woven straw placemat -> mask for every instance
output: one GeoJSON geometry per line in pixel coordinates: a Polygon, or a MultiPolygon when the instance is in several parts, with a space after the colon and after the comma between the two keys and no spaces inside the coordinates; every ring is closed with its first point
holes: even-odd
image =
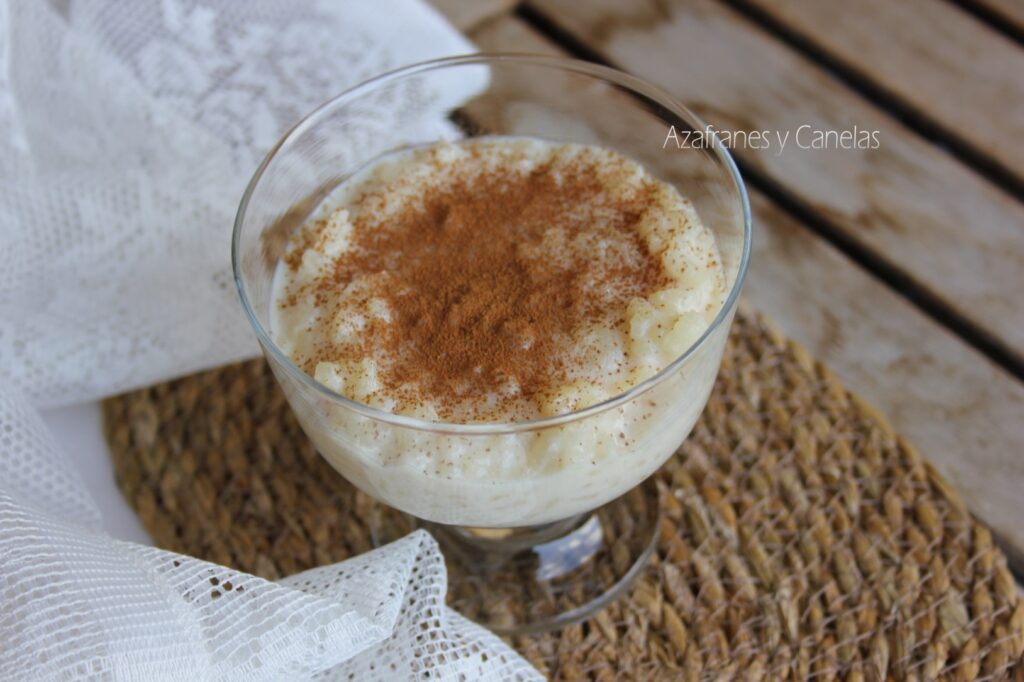
{"type": "MultiPolygon", "coordinates": [[[[656,475],[662,512],[660,546],[630,593],[589,621],[552,633],[515,637],[511,643],[542,671],[556,679],[1024,680],[1024,604],[989,531],[971,516],[948,483],[871,408],[852,395],[803,349],[781,337],[760,318],[743,311],[737,319],[715,391],[701,420],[683,447],[656,475]]],[[[105,401],[104,413],[118,484],[159,546],[274,578],[371,549],[367,520],[376,510],[376,503],[351,487],[318,456],[295,422],[263,359],[217,369],[105,401]]]]}

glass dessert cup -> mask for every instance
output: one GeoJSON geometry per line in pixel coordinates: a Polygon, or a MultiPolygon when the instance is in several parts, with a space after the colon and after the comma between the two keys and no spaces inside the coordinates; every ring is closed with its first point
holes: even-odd
{"type": "Polygon", "coordinates": [[[703,410],[716,376],[749,258],[751,225],[746,193],[733,161],[717,140],[704,134],[697,145],[677,146],[684,131],[707,131],[704,123],[660,89],[612,69],[573,60],[521,55],[473,55],[426,62],[391,72],[353,88],[319,107],[284,136],[257,170],[242,199],[235,222],[232,247],[234,275],[242,302],[266,357],[302,427],[322,455],[353,485],[383,503],[375,512],[373,533],[382,544],[418,526],[427,527],[440,543],[448,561],[450,602],[463,614],[501,633],[540,631],[583,620],[621,593],[644,566],[658,540],[658,492],[650,476],[679,448],[703,410]],[[333,188],[382,156],[408,147],[478,135],[513,135],[605,146],[634,159],[689,198],[718,245],[727,296],[708,328],[680,357],[627,391],[585,409],[530,421],[503,423],[442,423],[382,411],[334,392],[307,375],[275,344],[270,315],[275,271],[291,234],[333,188]]]}

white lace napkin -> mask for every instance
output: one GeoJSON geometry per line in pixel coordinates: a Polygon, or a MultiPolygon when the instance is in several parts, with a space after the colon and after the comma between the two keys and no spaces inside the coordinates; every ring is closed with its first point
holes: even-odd
{"type": "MultiPolygon", "coordinates": [[[[58,452],[34,409],[95,398],[253,354],[257,351],[231,283],[228,242],[236,203],[259,159],[285,129],[317,104],[357,82],[404,63],[471,50],[471,46],[419,0],[270,0],[18,1],[0,2],[0,473],[0,679],[405,679],[415,677],[470,679],[532,678],[538,674],[496,638],[444,608],[445,567],[433,539],[421,532],[367,555],[273,583],[199,560],[112,539],[101,532],[98,512],[68,461],[76,452],[58,452]]],[[[468,94],[455,87],[436,101],[452,105],[468,94]]]]}

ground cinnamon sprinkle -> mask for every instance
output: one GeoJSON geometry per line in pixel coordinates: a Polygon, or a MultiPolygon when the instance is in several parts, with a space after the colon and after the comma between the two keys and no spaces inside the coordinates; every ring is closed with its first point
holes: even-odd
{"type": "Polygon", "coordinates": [[[321,305],[350,283],[368,278],[373,284],[365,299],[384,299],[391,319],[375,319],[355,343],[333,343],[319,348],[305,363],[309,372],[321,361],[370,357],[380,362],[379,379],[389,392],[412,404],[426,402],[439,406],[443,416],[469,401],[479,401],[514,386],[503,394],[507,400],[529,400],[565,382],[568,372],[566,348],[572,348],[574,333],[587,324],[612,325],[621,323],[626,304],[632,297],[644,297],[669,283],[659,258],[652,254],[634,227],[653,204],[654,185],[642,182],[629,193],[609,192],[612,170],[597,157],[581,155],[568,161],[548,162],[525,174],[501,166],[479,172],[486,164],[467,163],[401,206],[397,212],[384,213],[374,208],[386,205],[388,186],[357,198],[350,244],[317,279],[314,294],[321,305]]]}

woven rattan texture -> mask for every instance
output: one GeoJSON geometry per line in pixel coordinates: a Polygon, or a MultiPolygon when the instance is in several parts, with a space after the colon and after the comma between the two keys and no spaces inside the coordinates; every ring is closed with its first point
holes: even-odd
{"type": "MultiPolygon", "coordinates": [[[[826,369],[752,313],[740,312],[710,405],[685,445],[657,474],[663,530],[657,554],[630,594],[589,621],[554,633],[514,638],[513,644],[544,672],[556,679],[1024,680],[1024,604],[989,531],[972,518],[948,483],[871,408],[850,394],[826,369]]],[[[371,549],[367,521],[376,503],[350,486],[319,458],[297,425],[263,360],[210,371],[108,400],[103,409],[118,483],[158,545],[274,578],[371,549]]]]}

